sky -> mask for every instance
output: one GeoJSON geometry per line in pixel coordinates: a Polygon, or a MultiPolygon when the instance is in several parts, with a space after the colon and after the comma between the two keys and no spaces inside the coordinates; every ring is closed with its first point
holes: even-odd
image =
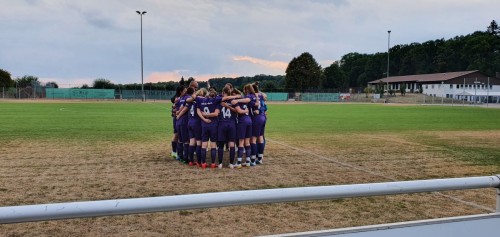
{"type": "Polygon", "coordinates": [[[135,11],[147,11],[142,17],[143,73],[144,83],[177,80],[192,77],[202,82],[215,77],[253,76],[258,74],[283,75],[289,62],[304,52],[309,52],[324,68],[351,52],[366,53],[387,52],[388,44],[392,46],[439,39],[449,39],[459,35],[465,35],[478,31],[484,31],[492,20],[499,21],[500,0],[420,0],[416,1],[398,0],[197,0],[105,0],[0,0],[0,68],[9,71],[13,78],[29,75],[36,76],[43,82],[55,81],[62,87],[72,87],[86,84],[91,85],[96,78],[104,78],[116,84],[141,83],[141,16],[135,11]]]}

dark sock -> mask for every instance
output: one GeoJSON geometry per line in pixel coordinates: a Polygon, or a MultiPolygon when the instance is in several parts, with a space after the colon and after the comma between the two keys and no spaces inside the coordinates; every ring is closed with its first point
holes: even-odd
{"type": "Polygon", "coordinates": [[[245,146],[246,153],[246,157],[249,158],[250,158],[251,154],[251,146],[245,146]]]}
{"type": "Polygon", "coordinates": [[[179,142],[177,144],[177,154],[180,159],[183,159],[183,144],[179,142]]]}
{"type": "Polygon", "coordinates": [[[190,162],[194,162],[194,154],[196,147],[191,145],[189,147],[189,160],[190,162]]]}
{"type": "Polygon", "coordinates": [[[235,152],[235,147],[230,147],[229,150],[230,160],[230,164],[234,164],[235,152]]]}
{"type": "Polygon", "coordinates": [[[264,143],[258,143],[257,146],[258,151],[257,153],[259,158],[258,158],[260,161],[264,152],[264,143]]]}
{"type": "Polygon", "coordinates": [[[172,152],[177,152],[177,142],[176,141],[172,141],[171,144],[172,148],[172,152]]]}
{"type": "Polygon", "coordinates": [[[200,156],[201,154],[201,162],[202,164],[206,163],[206,149],[203,149],[202,147],[200,154],[201,152],[200,156]]]}
{"type": "Polygon", "coordinates": [[[244,147],[238,147],[238,164],[242,163],[241,162],[241,161],[243,154],[244,147]]]}
{"type": "Polygon", "coordinates": [[[216,151],[217,153],[216,148],[211,148],[211,159],[212,163],[215,163],[216,155],[216,151]]]}
{"type": "Polygon", "coordinates": [[[251,161],[252,163],[255,162],[256,157],[257,153],[257,145],[256,143],[252,143],[251,146],[251,161]]]}
{"type": "Polygon", "coordinates": [[[183,147],[183,154],[184,152],[183,156],[185,160],[188,160],[189,158],[189,144],[187,143],[185,143],[183,147]]]}
{"type": "Polygon", "coordinates": [[[201,158],[201,152],[202,148],[201,150],[201,145],[197,145],[196,148],[197,161],[200,165],[202,163],[201,158]]]}

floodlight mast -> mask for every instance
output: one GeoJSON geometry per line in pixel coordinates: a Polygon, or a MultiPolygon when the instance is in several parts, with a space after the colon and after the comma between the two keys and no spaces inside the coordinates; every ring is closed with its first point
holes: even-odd
{"type": "Polygon", "coordinates": [[[142,21],[142,16],[148,12],[145,11],[135,11],[140,15],[141,29],[141,87],[142,101],[144,102],[146,101],[145,96],[144,88],[143,77],[143,44],[142,21]]]}

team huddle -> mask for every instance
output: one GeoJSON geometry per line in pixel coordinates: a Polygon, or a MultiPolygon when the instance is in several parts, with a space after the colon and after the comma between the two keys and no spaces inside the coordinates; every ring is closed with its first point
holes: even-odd
{"type": "Polygon", "coordinates": [[[224,147],[229,149],[229,169],[254,166],[263,163],[263,157],[265,145],[264,135],[267,107],[265,103],[266,95],[259,91],[258,83],[248,84],[243,87],[243,93],[236,89],[229,83],[223,88],[219,95],[213,86],[208,90],[204,88],[198,90],[198,83],[193,80],[187,88],[181,85],[176,91],[176,95],[172,99],[172,112],[174,131],[172,142],[172,157],[189,165],[203,168],[207,168],[207,149],[209,148],[211,161],[210,168],[223,168],[224,152],[224,147]],[[243,163],[244,153],[246,158],[243,163]],[[237,162],[234,161],[237,154],[237,162]]]}

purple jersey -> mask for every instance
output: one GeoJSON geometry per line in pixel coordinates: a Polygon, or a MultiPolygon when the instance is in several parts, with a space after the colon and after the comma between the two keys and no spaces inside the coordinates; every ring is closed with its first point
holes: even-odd
{"type": "Polygon", "coordinates": [[[195,140],[201,140],[201,132],[202,134],[201,125],[201,120],[196,112],[197,106],[196,102],[194,101],[190,103],[189,102],[188,121],[188,128],[189,138],[195,138],[195,140]]]}
{"type": "Polygon", "coordinates": [[[193,120],[194,121],[200,121],[200,119],[196,111],[197,107],[196,101],[192,101],[191,103],[187,103],[187,104],[189,107],[188,113],[188,117],[190,122],[193,120]]]}
{"type": "Polygon", "coordinates": [[[253,94],[247,94],[246,97],[250,99],[250,102],[248,104],[249,112],[252,117],[254,115],[254,111],[259,109],[256,106],[257,101],[257,97],[253,94]]]}
{"type": "MultiPolygon", "coordinates": [[[[251,123],[251,121],[250,112],[247,113],[243,114],[238,114],[238,124],[241,123],[251,123]]],[[[243,103],[237,103],[235,107],[240,107],[240,109],[245,110],[245,109],[249,109],[249,111],[250,111],[249,106],[251,104],[243,103]]]]}
{"type": "MultiPolygon", "coordinates": [[[[219,116],[219,123],[224,122],[230,122],[236,124],[237,114],[237,113],[228,108],[225,107],[221,105],[219,107],[220,111],[219,116]]],[[[231,104],[231,102],[232,100],[228,100],[230,101],[225,101],[228,106],[233,108],[236,107],[231,104]]]]}
{"type": "MultiPolygon", "coordinates": [[[[218,107],[220,105],[221,99],[220,97],[210,98],[203,98],[197,97],[196,100],[196,104],[203,114],[208,113],[213,113],[218,107]]],[[[218,124],[218,118],[216,117],[210,117],[212,118],[207,118],[212,121],[210,122],[212,123],[206,123],[202,121],[202,127],[207,126],[217,126],[218,124]]]]}
{"type": "MultiPolygon", "coordinates": [[[[186,103],[187,98],[191,97],[189,96],[191,95],[185,95],[181,97],[180,96],[179,103],[179,107],[178,111],[180,112],[181,111],[187,106],[189,106],[186,103]]],[[[184,113],[177,121],[177,123],[183,124],[187,124],[187,113],[184,113]]]]}

